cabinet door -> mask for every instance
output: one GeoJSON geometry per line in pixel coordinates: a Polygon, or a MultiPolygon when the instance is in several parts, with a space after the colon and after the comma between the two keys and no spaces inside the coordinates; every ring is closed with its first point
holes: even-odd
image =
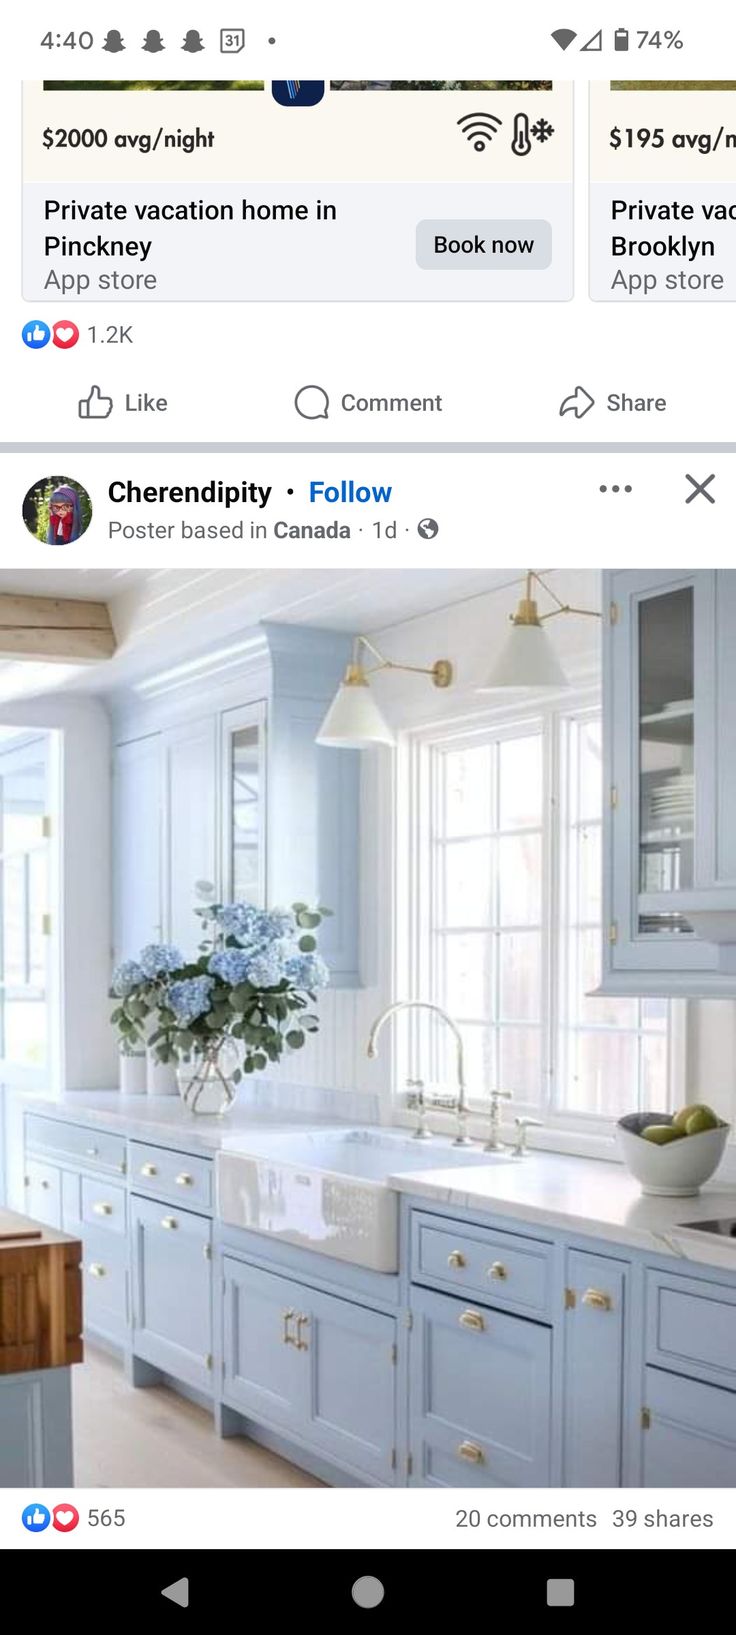
{"type": "Polygon", "coordinates": [[[280,1428],[288,1427],[303,1433],[307,1418],[308,1378],[303,1351],[297,1348],[296,1314],[303,1311],[301,1286],[289,1280],[225,1257],[223,1263],[225,1291],[223,1392],[226,1402],[254,1420],[280,1428]]]}
{"type": "Polygon", "coordinates": [[[696,1381],[686,1379],[649,1367],[646,1371],[646,1409],[642,1431],[643,1483],[644,1487],[736,1487],[736,1394],[696,1381]]]}
{"type": "Polygon", "coordinates": [[[604,733],[606,754],[605,863],[604,991],[663,994],[690,991],[717,992],[719,982],[734,985],[725,975],[717,947],[700,936],[688,915],[713,903],[713,840],[716,806],[717,757],[714,752],[716,696],[715,571],[650,570],[613,572],[604,576],[604,733]]]}
{"type": "Polygon", "coordinates": [[[114,843],[114,935],[116,960],[135,958],[145,944],[163,937],[162,873],[161,865],[163,784],[160,734],[119,745],[115,751],[113,819],[114,843]]]}
{"type": "Polygon", "coordinates": [[[25,1168],[24,1184],[25,1190],[25,1212],[35,1221],[59,1229],[62,1223],[61,1184],[61,1172],[58,1167],[27,1158],[25,1168]]]}
{"type": "Polygon", "coordinates": [[[167,731],[164,736],[164,831],[165,909],[164,920],[167,937],[188,957],[194,957],[201,938],[201,923],[193,910],[204,901],[217,895],[216,820],[216,721],[210,717],[167,731]],[[209,885],[209,894],[197,890],[209,885]]]}
{"type": "Polygon", "coordinates": [[[396,1321],[391,1317],[362,1307],[344,1299],[304,1290],[294,1323],[309,1374],[308,1441],[336,1461],[383,1483],[395,1482],[396,1321]]]}
{"type": "Polygon", "coordinates": [[[87,1334],[97,1334],[117,1345],[123,1345],[127,1336],[129,1315],[127,1249],[126,1242],[102,1229],[84,1224],[83,1229],[83,1255],[82,1264],[84,1329],[87,1334]]]}
{"type": "Polygon", "coordinates": [[[624,1310],[626,1270],[618,1261],[572,1250],[567,1255],[567,1307],[565,1312],[563,1466],[566,1487],[619,1486],[621,1478],[624,1310]]]}
{"type": "Polygon", "coordinates": [[[260,908],[265,905],[266,896],[266,702],[259,702],[224,712],[221,718],[221,757],[223,784],[221,841],[223,894],[226,900],[248,902],[260,908]]]}
{"type": "Polygon", "coordinates": [[[550,1457],[552,1334],[547,1326],[416,1288],[412,1290],[411,1373],[410,1386],[413,1481],[419,1485],[457,1487],[549,1486],[551,1474],[550,1457]]]}
{"type": "Polygon", "coordinates": [[[149,1199],[131,1198],[133,1246],[133,1350],[136,1355],[185,1382],[209,1392],[212,1380],[212,1317],[211,1222],[201,1217],[149,1199]]]}
{"type": "Polygon", "coordinates": [[[74,1483],[71,1398],[71,1372],[69,1368],[60,1367],[4,1377],[0,1383],[0,1487],[72,1489],[74,1483]]]}

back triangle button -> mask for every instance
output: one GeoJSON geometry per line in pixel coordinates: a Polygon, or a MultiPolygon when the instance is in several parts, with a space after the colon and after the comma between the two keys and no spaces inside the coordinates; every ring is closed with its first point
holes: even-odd
{"type": "Polygon", "coordinates": [[[189,1581],[187,1577],[183,1577],[165,1588],[161,1592],[162,1596],[170,1600],[182,1608],[188,1608],[189,1604],[189,1581]]]}

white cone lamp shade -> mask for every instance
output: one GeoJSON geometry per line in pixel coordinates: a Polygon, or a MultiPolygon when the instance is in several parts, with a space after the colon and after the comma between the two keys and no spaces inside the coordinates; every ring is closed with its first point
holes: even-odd
{"type": "Polygon", "coordinates": [[[503,689],[554,689],[567,688],[569,684],[546,631],[539,619],[536,602],[525,599],[520,604],[509,632],[487,676],[477,690],[481,692],[490,692],[503,689]]]}
{"type": "Polygon", "coordinates": [[[362,749],[379,744],[393,747],[395,738],[377,703],[362,666],[355,664],[349,666],[344,679],[325,716],[316,738],[317,744],[326,747],[362,749]]]}

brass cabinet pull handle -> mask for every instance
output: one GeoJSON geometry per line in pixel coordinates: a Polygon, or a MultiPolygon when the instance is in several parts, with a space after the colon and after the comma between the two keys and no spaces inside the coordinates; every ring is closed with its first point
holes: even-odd
{"type": "Polygon", "coordinates": [[[308,1342],[302,1336],[302,1327],[310,1322],[308,1314],[300,1313],[296,1318],[296,1327],[297,1331],[296,1344],[296,1349],[306,1351],[309,1349],[308,1342]]]}
{"type": "Polygon", "coordinates": [[[458,1447],[457,1451],[459,1456],[467,1462],[479,1465],[485,1463],[485,1457],[482,1449],[475,1443],[468,1441],[463,1441],[458,1447]]]}
{"type": "Polygon", "coordinates": [[[194,1180],[192,1176],[185,1172],[183,1172],[176,1176],[176,1184],[183,1187],[191,1186],[194,1184],[194,1180]]]}
{"type": "Polygon", "coordinates": [[[485,1329],[485,1321],[483,1316],[475,1310],[467,1309],[460,1316],[458,1320],[461,1326],[475,1332],[483,1332],[485,1329]]]}
{"type": "Polygon", "coordinates": [[[93,1212],[100,1216],[109,1216],[113,1214],[113,1205],[108,1202],[95,1202],[93,1206],[93,1212]]]}
{"type": "Polygon", "coordinates": [[[289,1325],[295,1314],[293,1307],[282,1311],[283,1330],[282,1335],[282,1343],[286,1345],[296,1345],[297,1343],[293,1335],[291,1334],[289,1325]]]}
{"type": "Polygon", "coordinates": [[[173,1230],[178,1229],[179,1224],[177,1219],[172,1216],[162,1217],[161,1224],[162,1228],[168,1230],[173,1230]]]}
{"type": "Polygon", "coordinates": [[[449,1268],[456,1269],[463,1269],[466,1265],[466,1260],[464,1255],[459,1250],[454,1250],[448,1257],[447,1263],[449,1268]]]}
{"type": "Polygon", "coordinates": [[[85,1149],[85,1155],[90,1157],[94,1157],[98,1156],[98,1149],[93,1146],[85,1149]]]}
{"type": "Polygon", "coordinates": [[[499,1261],[494,1261],[487,1271],[487,1275],[493,1279],[502,1280],[506,1280],[509,1274],[505,1265],[499,1261]]]}
{"type": "Polygon", "coordinates": [[[613,1307],[612,1297],[604,1291],[593,1288],[588,1288],[582,1296],[582,1304],[603,1311],[611,1311],[613,1307]]]}
{"type": "Polygon", "coordinates": [[[157,1167],[151,1163],[146,1163],[141,1168],[140,1174],[145,1177],[155,1177],[158,1172],[157,1167]]]}
{"type": "Polygon", "coordinates": [[[94,1278],[99,1279],[105,1276],[107,1272],[107,1268],[103,1265],[99,1263],[91,1263],[88,1268],[89,1275],[94,1278]]]}

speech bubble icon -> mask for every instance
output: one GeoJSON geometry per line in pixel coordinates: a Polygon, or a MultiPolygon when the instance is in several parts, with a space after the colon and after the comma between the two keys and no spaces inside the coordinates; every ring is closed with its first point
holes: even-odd
{"type": "Polygon", "coordinates": [[[296,411],[300,416],[309,420],[327,419],[329,411],[329,396],[325,389],[315,384],[308,384],[299,389],[295,397],[294,404],[296,411]]]}

